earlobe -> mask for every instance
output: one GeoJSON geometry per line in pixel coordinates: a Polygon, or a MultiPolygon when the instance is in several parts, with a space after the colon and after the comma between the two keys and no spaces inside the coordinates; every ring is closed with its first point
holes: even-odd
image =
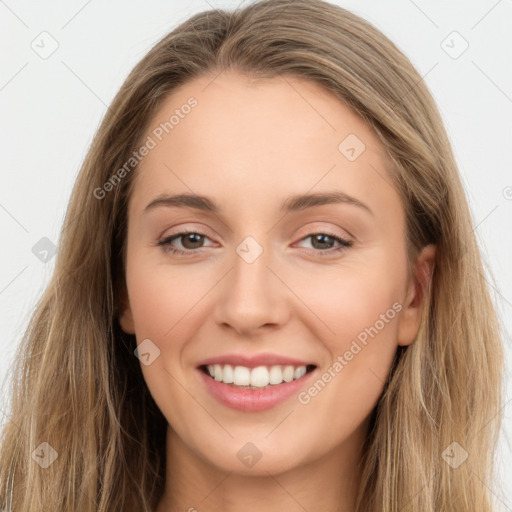
{"type": "Polygon", "coordinates": [[[413,268],[413,275],[410,281],[398,328],[398,345],[404,346],[409,345],[413,342],[419,330],[423,308],[428,289],[430,287],[435,265],[435,256],[436,246],[431,244],[424,247],[420,253],[413,268]]]}
{"type": "Polygon", "coordinates": [[[120,303],[120,312],[118,320],[120,325],[123,331],[128,334],[135,334],[133,315],[127,293],[124,289],[120,303]]]}

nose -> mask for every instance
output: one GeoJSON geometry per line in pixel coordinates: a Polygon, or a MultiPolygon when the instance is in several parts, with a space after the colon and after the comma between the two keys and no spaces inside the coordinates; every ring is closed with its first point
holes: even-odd
{"type": "Polygon", "coordinates": [[[218,325],[231,327],[241,336],[250,336],[255,334],[260,327],[276,328],[286,322],[289,316],[288,289],[279,275],[279,270],[273,262],[270,252],[265,248],[261,254],[253,261],[249,258],[245,258],[236,251],[232,260],[232,268],[219,284],[218,302],[215,307],[215,319],[218,325]]]}

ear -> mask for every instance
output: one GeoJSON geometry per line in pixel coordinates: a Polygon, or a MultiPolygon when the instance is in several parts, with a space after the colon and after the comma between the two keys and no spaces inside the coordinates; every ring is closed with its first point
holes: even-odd
{"type": "Polygon", "coordinates": [[[398,345],[404,346],[409,345],[413,342],[418,332],[421,321],[421,316],[428,287],[430,286],[435,264],[435,255],[436,249],[435,245],[430,244],[423,248],[413,266],[413,270],[408,287],[405,303],[399,320],[398,331],[398,345]]]}
{"type": "Polygon", "coordinates": [[[128,334],[135,334],[134,322],[133,315],[130,304],[126,287],[123,287],[120,300],[120,306],[119,310],[120,312],[118,320],[121,327],[124,332],[128,334]]]}

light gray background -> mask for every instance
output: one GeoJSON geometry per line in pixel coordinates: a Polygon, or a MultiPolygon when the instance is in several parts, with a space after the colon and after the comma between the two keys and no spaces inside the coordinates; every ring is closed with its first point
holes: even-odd
{"type": "MultiPolygon", "coordinates": [[[[158,39],[192,14],[213,7],[233,9],[239,2],[164,0],[122,2],[118,0],[103,3],[98,0],[37,2],[0,0],[0,107],[1,111],[0,220],[1,245],[0,258],[0,379],[7,379],[13,356],[34,306],[52,272],[54,257],[43,263],[31,250],[44,236],[56,244],[70,192],[85,153],[108,105],[131,69],[158,39]],[[59,46],[51,56],[44,55],[54,44],[59,46]]],[[[475,231],[496,282],[489,280],[503,325],[507,354],[507,388],[505,392],[504,425],[498,456],[503,488],[494,488],[497,510],[512,511],[512,449],[510,443],[512,428],[511,338],[512,326],[512,167],[511,142],[512,122],[512,0],[435,1],[417,0],[335,0],[339,4],[366,18],[392,39],[409,57],[422,75],[438,103],[453,145],[472,211],[475,231]]],[[[8,409],[6,380],[0,397],[0,422],[5,421],[2,411],[8,409]]]]}

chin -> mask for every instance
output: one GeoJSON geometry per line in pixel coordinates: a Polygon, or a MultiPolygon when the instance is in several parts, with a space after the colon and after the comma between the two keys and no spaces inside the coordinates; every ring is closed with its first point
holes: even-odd
{"type": "MultiPolygon", "coordinates": [[[[304,460],[297,455],[304,454],[304,442],[297,441],[296,446],[287,446],[266,440],[258,441],[253,434],[252,439],[245,437],[243,441],[231,438],[228,443],[216,444],[216,450],[211,450],[207,454],[201,453],[202,457],[207,459],[208,463],[223,472],[231,472],[242,475],[261,476],[268,476],[268,474],[277,474],[286,472],[304,464],[304,460]]],[[[262,438],[269,434],[268,429],[262,438]]]]}

